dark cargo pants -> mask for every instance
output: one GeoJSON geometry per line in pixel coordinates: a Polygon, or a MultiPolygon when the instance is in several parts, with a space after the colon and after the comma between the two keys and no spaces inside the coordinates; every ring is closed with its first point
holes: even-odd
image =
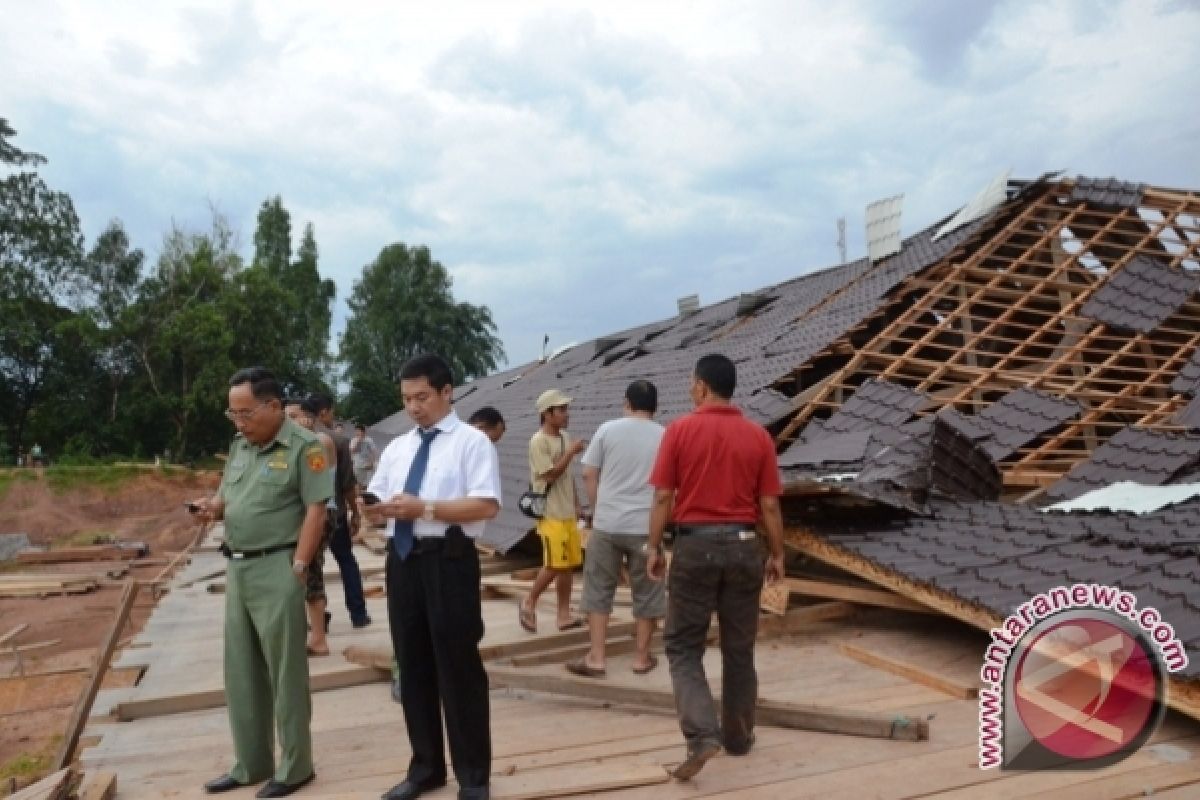
{"type": "Polygon", "coordinates": [[[681,729],[690,750],[707,743],[723,744],[728,751],[743,752],[749,747],[757,695],[757,675],[753,661],[761,590],[764,577],[764,562],[757,538],[746,540],[720,535],[693,534],[677,536],[669,576],[669,599],[664,638],[681,729]],[[720,722],[702,662],[712,612],[718,615],[720,645],[723,666],[720,722]]]}

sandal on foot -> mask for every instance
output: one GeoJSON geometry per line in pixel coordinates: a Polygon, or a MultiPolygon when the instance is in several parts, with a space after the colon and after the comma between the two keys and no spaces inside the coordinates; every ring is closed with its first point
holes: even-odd
{"type": "Polygon", "coordinates": [[[658,660],[656,656],[650,655],[645,666],[640,667],[636,666],[632,666],[632,671],[636,674],[643,675],[648,673],[655,669],[658,664],[658,660]]]}
{"type": "Polygon", "coordinates": [[[519,606],[519,621],[522,628],[530,633],[537,633],[537,620],[535,611],[526,607],[523,602],[519,606]]]}
{"type": "Polygon", "coordinates": [[[575,618],[567,623],[558,625],[558,631],[563,632],[584,627],[584,620],[580,618],[575,618]]]}
{"type": "Polygon", "coordinates": [[[585,657],[581,657],[565,663],[565,668],[572,673],[583,677],[596,678],[602,678],[606,677],[606,669],[602,668],[594,668],[587,664],[585,657]]]}

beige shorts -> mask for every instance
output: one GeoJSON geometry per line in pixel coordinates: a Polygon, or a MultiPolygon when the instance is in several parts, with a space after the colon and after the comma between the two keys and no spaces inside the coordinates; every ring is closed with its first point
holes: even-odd
{"type": "Polygon", "coordinates": [[[580,609],[587,613],[611,614],[614,595],[619,582],[622,565],[627,565],[631,588],[633,617],[641,619],[656,619],[665,617],[667,607],[664,581],[654,581],[646,574],[646,556],[642,549],[649,539],[647,535],[615,534],[593,529],[589,537],[587,555],[584,564],[584,581],[580,609]]]}

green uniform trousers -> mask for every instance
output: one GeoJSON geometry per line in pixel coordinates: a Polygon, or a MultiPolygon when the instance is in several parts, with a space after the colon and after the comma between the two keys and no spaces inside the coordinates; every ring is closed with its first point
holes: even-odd
{"type": "Polygon", "coordinates": [[[292,571],[293,550],[288,549],[257,559],[229,559],[226,580],[226,604],[224,654],[224,665],[227,705],[237,763],[228,775],[244,784],[260,783],[270,778],[291,785],[307,779],[313,772],[309,675],[306,648],[305,590],[292,571]],[[282,757],[277,771],[274,766],[274,727],[277,722],[282,757]]]}

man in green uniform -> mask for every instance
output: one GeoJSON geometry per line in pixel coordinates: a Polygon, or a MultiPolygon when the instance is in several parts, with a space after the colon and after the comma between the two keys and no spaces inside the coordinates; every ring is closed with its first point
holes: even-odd
{"type": "Polygon", "coordinates": [[[285,418],[280,384],[266,368],[254,367],[238,371],[231,379],[227,415],[238,428],[218,494],[196,503],[200,518],[225,520],[225,543],[222,550],[227,557],[224,665],[227,705],[237,763],[228,773],[204,785],[213,794],[268,780],[255,796],[262,798],[287,796],[314,778],[310,724],[311,715],[304,601],[306,572],[320,541],[326,514],[326,501],[333,495],[333,471],[328,469],[326,452],[315,435],[285,418]],[[282,757],[277,769],[274,763],[274,728],[277,723],[282,757]]]}

